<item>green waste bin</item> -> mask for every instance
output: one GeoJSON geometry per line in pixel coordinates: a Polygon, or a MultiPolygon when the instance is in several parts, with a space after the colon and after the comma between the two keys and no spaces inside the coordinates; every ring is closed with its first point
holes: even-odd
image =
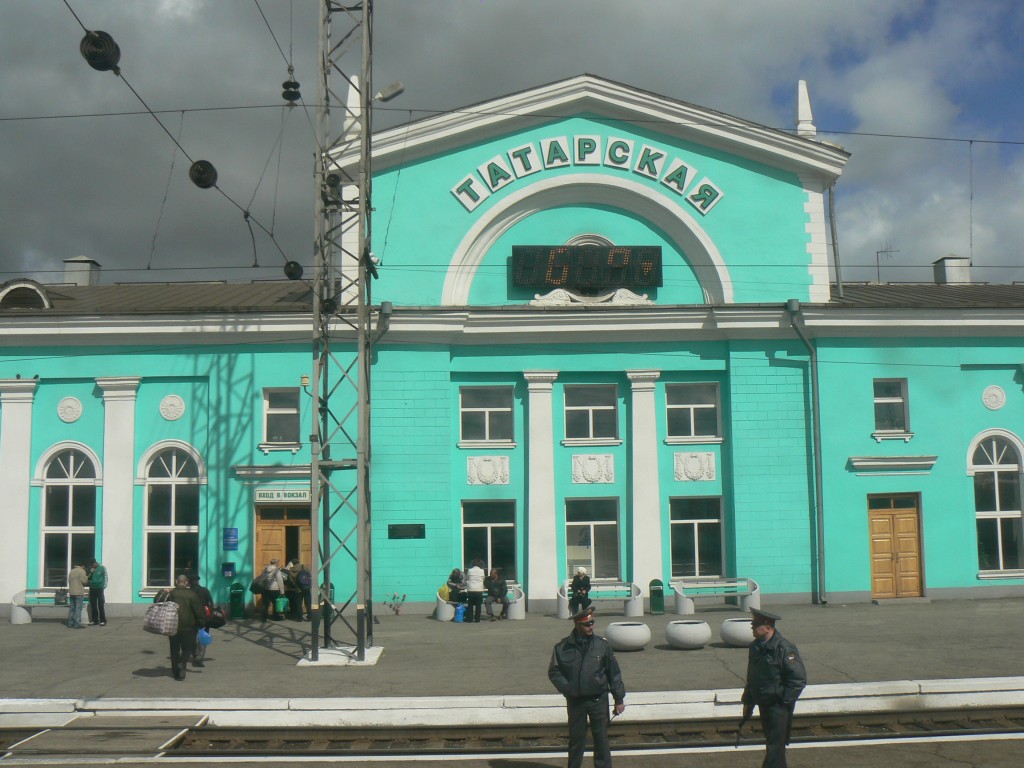
{"type": "Polygon", "coordinates": [[[245,619],[245,589],[243,585],[236,582],[231,585],[229,589],[229,597],[230,619],[245,619]]]}
{"type": "Polygon", "coordinates": [[[658,579],[654,579],[649,583],[650,605],[650,615],[659,615],[664,614],[664,586],[662,581],[658,579]]]}

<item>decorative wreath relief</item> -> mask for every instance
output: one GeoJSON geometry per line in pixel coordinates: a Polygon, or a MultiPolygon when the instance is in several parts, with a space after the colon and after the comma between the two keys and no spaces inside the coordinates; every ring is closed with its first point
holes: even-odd
{"type": "Polygon", "coordinates": [[[175,394],[165,396],[160,404],[160,412],[164,419],[170,421],[174,421],[179,419],[184,415],[185,409],[185,402],[181,397],[175,394]]]}
{"type": "Polygon", "coordinates": [[[65,397],[59,403],[57,407],[58,415],[61,420],[66,423],[71,423],[75,422],[81,417],[83,410],[82,404],[76,397],[65,397]]]}
{"type": "Polygon", "coordinates": [[[993,411],[1001,409],[1006,404],[1006,396],[1004,390],[1000,387],[996,385],[990,385],[983,390],[982,400],[986,408],[993,411]]]}
{"type": "Polygon", "coordinates": [[[676,481],[707,481],[716,479],[716,471],[715,454],[711,452],[703,453],[674,453],[674,476],[676,481]]]}
{"type": "Polygon", "coordinates": [[[614,483],[614,460],[612,454],[585,454],[583,455],[573,455],[572,483],[577,484],[614,483]]]}
{"type": "Polygon", "coordinates": [[[509,458],[505,456],[479,456],[467,458],[467,481],[469,485],[509,485],[509,458]]]}

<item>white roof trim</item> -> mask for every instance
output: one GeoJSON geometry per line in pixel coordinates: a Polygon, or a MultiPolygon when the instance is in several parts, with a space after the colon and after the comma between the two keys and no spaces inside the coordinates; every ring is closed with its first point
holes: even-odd
{"type": "MultiPolygon", "coordinates": [[[[455,148],[483,138],[526,129],[560,117],[583,113],[593,113],[627,122],[634,120],[643,121],[645,128],[750,158],[774,166],[796,171],[813,171],[834,180],[840,175],[849,155],[843,150],[711,110],[589,75],[576,77],[495,99],[460,110],[448,112],[381,132],[373,137],[373,158],[377,170],[455,148]]],[[[336,160],[342,166],[355,165],[359,159],[357,151],[340,152],[336,160]]]]}

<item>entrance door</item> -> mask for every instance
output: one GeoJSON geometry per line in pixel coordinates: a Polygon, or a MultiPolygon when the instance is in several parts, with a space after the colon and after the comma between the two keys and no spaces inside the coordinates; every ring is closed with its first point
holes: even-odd
{"type": "Polygon", "coordinates": [[[297,560],[307,565],[311,565],[312,558],[310,512],[310,506],[261,506],[256,507],[255,573],[259,573],[272,559],[277,559],[282,567],[291,560],[297,560]]]}
{"type": "Polygon", "coordinates": [[[879,599],[922,597],[919,515],[917,495],[904,495],[869,496],[869,526],[871,541],[871,562],[872,598],[879,599]]]}

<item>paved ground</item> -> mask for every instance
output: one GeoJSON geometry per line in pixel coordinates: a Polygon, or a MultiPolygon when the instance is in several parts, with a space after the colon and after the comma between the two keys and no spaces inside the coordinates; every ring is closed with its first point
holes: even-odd
{"type": "MultiPolygon", "coordinates": [[[[216,631],[205,668],[191,671],[183,683],[170,677],[167,640],[143,632],[141,618],[112,620],[107,626],[72,631],[57,621],[37,621],[24,625],[0,624],[0,658],[5,659],[1,696],[8,698],[128,698],[452,696],[491,694],[552,694],[545,672],[552,645],[572,628],[568,621],[531,613],[525,621],[486,622],[469,625],[437,622],[423,615],[398,615],[381,608],[373,639],[383,652],[375,666],[297,667],[310,642],[308,623],[238,621],[216,631]]],[[[1024,655],[1015,651],[1024,636],[1024,600],[1006,599],[876,605],[780,606],[780,631],[799,645],[812,684],[946,678],[973,678],[1024,675],[1024,655]]],[[[725,646],[717,637],[721,620],[743,615],[733,607],[700,607],[696,616],[709,622],[715,634],[711,644],[698,651],[674,650],[664,642],[664,625],[681,617],[670,614],[644,617],[654,638],[644,651],[618,654],[628,691],[675,691],[741,687],[746,651],[725,646]]],[[[599,614],[597,630],[623,618],[620,612],[599,614]]],[[[351,643],[351,636],[341,624],[335,634],[339,642],[351,643]]]]}

